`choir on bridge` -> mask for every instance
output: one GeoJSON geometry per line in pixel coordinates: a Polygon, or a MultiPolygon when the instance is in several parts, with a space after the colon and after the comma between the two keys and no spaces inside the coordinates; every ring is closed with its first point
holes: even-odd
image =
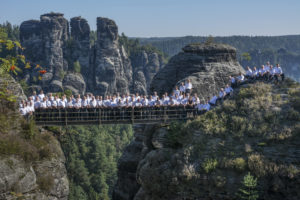
{"type": "Polygon", "coordinates": [[[248,81],[261,80],[278,82],[280,77],[284,81],[284,74],[279,64],[277,64],[274,68],[268,61],[267,64],[262,66],[260,69],[253,68],[253,70],[248,67],[245,75],[241,74],[237,77],[229,77],[229,84],[227,84],[225,88],[221,88],[218,94],[216,94],[211,98],[209,97],[205,100],[200,100],[196,93],[192,95],[192,83],[188,80],[175,87],[171,95],[165,94],[159,97],[155,91],[153,95],[145,96],[147,95],[139,95],[138,93],[129,95],[130,94],[121,95],[118,93],[112,96],[109,95],[104,98],[101,96],[95,96],[92,94],[88,94],[84,96],[78,95],[75,98],[73,95],[67,98],[65,94],[61,98],[57,95],[50,93],[46,96],[41,89],[38,95],[34,91],[33,95],[29,97],[27,101],[22,101],[20,104],[20,111],[22,115],[31,115],[36,109],[40,110],[51,109],[76,109],[74,110],[85,108],[125,108],[134,107],[138,108],[143,107],[161,107],[165,106],[172,107],[178,107],[178,106],[190,108],[197,108],[199,113],[203,113],[207,111],[219,101],[220,101],[232,94],[233,90],[237,85],[242,84],[248,81]]]}

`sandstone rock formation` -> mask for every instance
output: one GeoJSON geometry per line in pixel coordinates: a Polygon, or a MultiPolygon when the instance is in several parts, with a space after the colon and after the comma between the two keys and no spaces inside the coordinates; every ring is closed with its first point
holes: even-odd
{"type": "MultiPolygon", "coordinates": [[[[71,30],[71,34],[72,40],[69,42],[71,43],[68,49],[70,54],[69,63],[70,68],[72,69],[74,62],[78,61],[80,63],[81,69],[81,73],[84,78],[85,82],[88,83],[92,79],[93,72],[90,63],[90,56],[91,52],[90,41],[90,27],[86,19],[79,17],[73,17],[75,18],[71,18],[70,24],[71,30]]],[[[84,94],[85,89],[78,89],[76,90],[83,91],[84,94]]]]}
{"type": "MultiPolygon", "coordinates": [[[[299,117],[299,106],[295,117],[288,117],[294,110],[293,106],[286,96],[288,88],[273,86],[259,83],[254,85],[242,85],[243,92],[236,90],[233,98],[196,120],[180,124],[173,124],[169,126],[150,125],[140,126],[136,131],[135,139],[124,152],[118,164],[118,181],[114,191],[113,200],[156,200],[207,199],[214,199],[231,200],[240,199],[236,194],[243,186],[242,181],[245,175],[249,172],[258,179],[258,184],[256,188],[259,194],[259,199],[272,200],[288,199],[292,200],[300,198],[300,173],[299,168],[300,164],[299,137],[300,130],[299,117]],[[271,100],[276,96],[281,96],[276,101],[271,100]],[[260,101],[269,103],[259,106],[260,101]],[[246,95],[249,91],[253,98],[246,95]],[[275,119],[272,123],[270,118],[275,119]]],[[[300,88],[298,83],[298,93],[300,88]]]]}
{"type": "Polygon", "coordinates": [[[166,66],[159,71],[154,77],[150,86],[151,91],[156,91],[161,94],[166,91],[171,92],[175,86],[188,79],[190,79],[194,87],[193,92],[195,92],[203,98],[210,96],[224,86],[229,81],[228,76],[231,75],[238,75],[239,73],[244,71],[237,61],[236,56],[236,49],[228,45],[220,44],[191,44],[184,47],[182,52],[172,57],[166,66]]]}
{"type": "Polygon", "coordinates": [[[46,68],[47,72],[41,81],[37,80],[38,73],[36,69],[29,70],[24,76],[25,80],[35,89],[43,89],[47,92],[59,92],[70,88],[74,94],[82,94],[87,91],[99,95],[112,94],[117,92],[124,93],[131,92],[143,94],[149,93],[149,86],[153,77],[163,65],[162,59],[155,53],[139,52],[135,55],[128,57],[127,53],[123,46],[119,44],[118,28],[113,20],[101,17],[97,18],[97,40],[95,45],[91,46],[90,41],[90,28],[87,20],[81,17],[73,17],[70,21],[71,32],[69,34],[69,23],[61,13],[49,13],[41,16],[39,20],[32,20],[24,21],[20,27],[20,36],[22,45],[25,47],[25,55],[34,65],[39,64],[46,68]],[[81,67],[80,71],[74,69],[74,62],[78,61],[81,67]]]}
{"type": "Polygon", "coordinates": [[[95,65],[94,69],[95,75],[95,85],[94,92],[100,94],[105,94],[109,93],[112,94],[117,92],[124,93],[129,92],[129,88],[132,80],[132,70],[131,66],[130,61],[123,47],[119,47],[118,38],[118,28],[114,21],[106,18],[98,17],[97,20],[97,39],[95,59],[95,65]]]}
{"type": "MultiPolygon", "coordinates": [[[[0,108],[1,110],[1,137],[0,170],[0,200],[24,199],[29,200],[35,199],[48,200],[67,200],[69,192],[69,183],[67,178],[67,174],[65,166],[65,158],[58,140],[49,133],[43,129],[38,130],[33,125],[29,125],[27,121],[19,114],[17,102],[8,101],[4,98],[1,98],[0,108]],[[39,134],[29,139],[26,135],[29,127],[32,134],[39,134]]],[[[1,88],[5,88],[12,94],[19,97],[21,100],[25,96],[21,87],[11,76],[1,77],[0,82],[1,88]]]]}
{"type": "Polygon", "coordinates": [[[157,53],[147,53],[146,51],[142,51],[131,59],[131,61],[134,73],[133,74],[133,87],[132,91],[137,92],[141,94],[145,94],[150,93],[150,89],[149,87],[152,80],[155,74],[163,67],[163,63],[160,59],[157,53]]]}
{"type": "MultiPolygon", "coordinates": [[[[69,23],[63,16],[61,13],[49,13],[40,16],[40,21],[35,20],[31,20],[23,22],[20,27],[20,37],[22,45],[25,47],[25,56],[31,61],[34,69],[36,64],[40,64],[48,72],[43,75],[43,79],[40,81],[37,80],[38,70],[32,69],[29,74],[26,74],[25,77],[30,84],[31,85],[38,85],[46,91],[57,92],[63,91],[65,89],[62,83],[65,75],[68,71],[68,65],[70,64],[67,60],[69,54],[67,47],[67,43],[69,39],[69,23]]],[[[80,46],[85,53],[86,48],[85,41],[81,39],[80,34],[73,31],[75,47],[80,46]]],[[[77,59],[83,63],[86,63],[85,59],[80,58],[77,54],[84,55],[83,52],[79,53],[74,49],[75,53],[73,55],[74,59],[77,59]]],[[[86,89],[78,88],[73,92],[83,93],[86,89]]],[[[78,30],[76,24],[76,20],[73,20],[73,24],[74,30],[78,30]]]]}
{"type": "Polygon", "coordinates": [[[125,149],[121,157],[118,162],[118,180],[113,192],[112,200],[129,200],[134,198],[140,187],[141,186],[137,183],[136,176],[137,168],[139,163],[145,156],[149,151],[151,149],[149,141],[149,135],[152,135],[153,127],[141,125],[135,125],[134,128],[135,138],[125,149]]]}

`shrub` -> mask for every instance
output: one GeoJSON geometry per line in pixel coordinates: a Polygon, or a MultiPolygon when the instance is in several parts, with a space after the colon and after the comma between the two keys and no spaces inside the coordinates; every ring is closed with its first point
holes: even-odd
{"type": "Polygon", "coordinates": [[[73,68],[74,72],[80,73],[81,71],[81,66],[79,62],[80,61],[77,61],[73,63],[73,68]]]}
{"type": "Polygon", "coordinates": [[[202,163],[202,167],[206,173],[209,173],[215,170],[218,164],[218,161],[214,158],[208,158],[202,163]]]}
{"type": "Polygon", "coordinates": [[[244,171],[247,165],[246,161],[242,158],[236,158],[233,160],[234,166],[234,168],[240,171],[244,171]]]}
{"type": "Polygon", "coordinates": [[[25,139],[30,139],[34,138],[36,134],[38,131],[35,124],[34,120],[30,119],[32,120],[28,120],[30,121],[28,122],[24,120],[22,123],[22,134],[25,139]]]}
{"type": "Polygon", "coordinates": [[[52,176],[48,174],[43,174],[45,175],[39,176],[37,178],[37,183],[40,189],[45,192],[49,193],[54,184],[54,180],[53,176],[52,176]]]}
{"type": "Polygon", "coordinates": [[[183,124],[179,122],[172,122],[168,128],[168,133],[166,137],[169,145],[173,148],[178,148],[182,147],[182,142],[183,144],[184,138],[187,136],[184,133],[186,132],[182,130],[183,124]]]}

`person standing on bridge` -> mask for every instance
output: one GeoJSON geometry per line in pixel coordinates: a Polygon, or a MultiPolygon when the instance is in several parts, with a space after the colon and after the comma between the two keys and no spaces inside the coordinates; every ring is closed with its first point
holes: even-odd
{"type": "Polygon", "coordinates": [[[191,94],[192,93],[192,89],[193,87],[191,82],[190,79],[187,79],[186,83],[185,84],[185,93],[187,93],[191,94]]]}

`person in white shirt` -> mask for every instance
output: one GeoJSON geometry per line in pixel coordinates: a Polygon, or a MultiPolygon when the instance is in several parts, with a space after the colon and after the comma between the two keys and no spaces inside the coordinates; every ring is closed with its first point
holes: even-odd
{"type": "Polygon", "coordinates": [[[178,87],[179,86],[175,86],[175,87],[174,91],[173,89],[174,95],[178,95],[179,96],[180,95],[180,91],[178,87]]]}
{"type": "Polygon", "coordinates": [[[181,84],[179,88],[180,92],[183,94],[184,94],[186,90],[184,82],[181,82],[181,84]]]}
{"type": "Polygon", "coordinates": [[[102,107],[103,105],[103,103],[102,96],[97,96],[96,99],[97,103],[97,107],[102,107]]]}
{"type": "Polygon", "coordinates": [[[34,108],[36,109],[40,108],[40,101],[39,97],[36,97],[36,100],[34,104],[34,108]]]}
{"type": "Polygon", "coordinates": [[[211,107],[212,106],[208,103],[210,102],[206,102],[206,103],[203,107],[203,108],[205,111],[209,111],[211,107]]]}
{"type": "Polygon", "coordinates": [[[25,116],[27,114],[26,109],[26,102],[24,102],[22,106],[22,107],[19,108],[19,110],[22,116],[25,116]]]}
{"type": "Polygon", "coordinates": [[[191,82],[190,79],[187,79],[186,83],[185,84],[185,93],[187,93],[191,94],[192,90],[192,86],[193,87],[191,82]]]}
{"type": "Polygon", "coordinates": [[[197,105],[197,112],[198,110],[197,114],[203,114],[205,112],[204,107],[204,103],[203,105],[200,101],[197,105]]]}
{"type": "Polygon", "coordinates": [[[33,91],[32,97],[31,95],[30,98],[34,101],[36,101],[36,97],[37,97],[36,91],[33,91]]]}
{"type": "Polygon", "coordinates": [[[51,100],[48,98],[47,99],[46,104],[48,109],[51,108],[52,104],[51,100]]]}
{"type": "Polygon", "coordinates": [[[96,108],[97,106],[97,101],[94,96],[93,96],[90,101],[90,103],[89,103],[91,108],[96,108]]]}
{"type": "Polygon", "coordinates": [[[210,100],[208,96],[208,102],[209,104],[214,106],[215,105],[217,104],[218,99],[217,95],[214,95],[210,100]]]}
{"type": "Polygon", "coordinates": [[[85,96],[84,95],[82,102],[81,103],[81,107],[84,108],[88,107],[89,104],[88,103],[87,97],[85,96]]]}
{"type": "Polygon", "coordinates": [[[241,72],[237,78],[237,82],[240,84],[242,84],[243,83],[245,79],[244,80],[244,76],[241,72]]]}
{"type": "Polygon", "coordinates": [[[281,77],[282,81],[284,81],[285,76],[281,67],[280,68],[280,64],[276,64],[276,68],[275,66],[276,75],[275,78],[278,82],[278,78],[281,77]]]}
{"type": "Polygon", "coordinates": [[[252,78],[252,76],[253,72],[249,66],[247,66],[247,69],[245,77],[248,79],[252,78]]]}
{"type": "Polygon", "coordinates": [[[261,79],[266,79],[267,70],[266,72],[265,67],[263,64],[259,70],[259,75],[261,79]]]}
{"type": "Polygon", "coordinates": [[[266,72],[268,73],[270,69],[270,65],[271,67],[269,60],[264,67],[266,72]]]}
{"type": "Polygon", "coordinates": [[[48,100],[53,101],[54,99],[53,95],[54,94],[50,93],[48,95],[48,100]]]}
{"type": "Polygon", "coordinates": [[[233,88],[231,87],[227,84],[225,90],[226,96],[228,96],[232,95],[233,91],[233,88]]]}
{"type": "Polygon", "coordinates": [[[43,101],[40,102],[40,108],[45,109],[47,108],[47,101],[45,97],[44,96],[43,101]]]}
{"type": "Polygon", "coordinates": [[[41,90],[39,95],[38,96],[41,101],[45,96],[43,90],[41,90]]]}
{"type": "MultiPolygon", "coordinates": [[[[67,103],[67,107],[69,108],[73,108],[73,101],[72,97],[69,97],[69,99],[67,103]]],[[[76,102],[75,101],[75,103],[76,103],[76,102]]]]}
{"type": "Polygon", "coordinates": [[[141,101],[143,106],[148,106],[149,102],[147,97],[145,94],[142,100],[143,101],[141,101]]]}
{"type": "Polygon", "coordinates": [[[259,69],[258,71],[256,67],[253,67],[252,76],[252,77],[254,80],[258,78],[259,76],[259,69]]]}
{"type": "Polygon", "coordinates": [[[196,92],[192,98],[193,102],[195,105],[199,104],[200,100],[198,96],[197,97],[197,93],[196,92]]]}
{"type": "Polygon", "coordinates": [[[223,100],[226,95],[226,93],[222,87],[219,93],[219,99],[222,100],[223,100]]]}
{"type": "Polygon", "coordinates": [[[230,76],[229,75],[229,79],[230,81],[231,87],[234,87],[232,88],[236,87],[237,83],[236,84],[236,79],[234,77],[230,76]]]}

